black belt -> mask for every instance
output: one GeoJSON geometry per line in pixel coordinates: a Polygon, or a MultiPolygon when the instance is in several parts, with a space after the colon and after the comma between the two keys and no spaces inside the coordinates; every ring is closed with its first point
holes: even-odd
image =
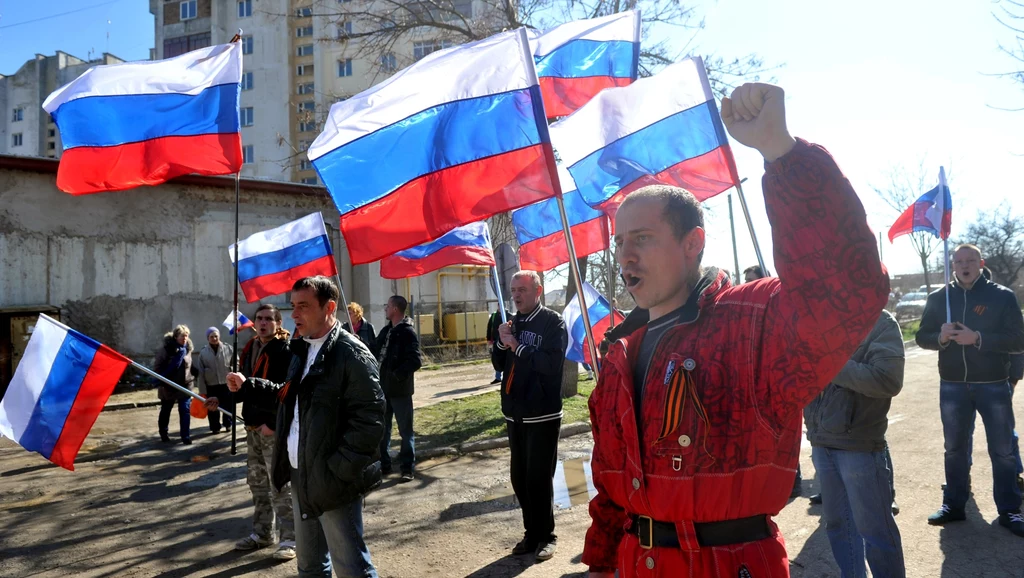
{"type": "MultiPolygon", "coordinates": [[[[757,515],[751,517],[724,521],[693,524],[698,544],[703,547],[723,546],[758,541],[772,536],[767,515],[757,515]]],[[[642,548],[647,549],[654,547],[669,547],[676,548],[680,546],[675,524],[667,522],[654,521],[650,517],[633,515],[628,533],[638,536],[642,548]]]]}

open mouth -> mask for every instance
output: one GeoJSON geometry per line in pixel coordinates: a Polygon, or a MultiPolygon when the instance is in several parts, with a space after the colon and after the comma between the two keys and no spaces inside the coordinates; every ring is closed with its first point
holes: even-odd
{"type": "Polygon", "coordinates": [[[639,277],[628,273],[623,273],[623,278],[626,284],[627,288],[633,288],[639,284],[643,280],[639,277]]]}

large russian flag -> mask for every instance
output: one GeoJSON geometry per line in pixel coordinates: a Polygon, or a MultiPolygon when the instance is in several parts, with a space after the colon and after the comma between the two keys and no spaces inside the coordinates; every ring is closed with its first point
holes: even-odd
{"type": "Polygon", "coordinates": [[[380,273],[382,278],[399,279],[421,275],[447,266],[466,265],[495,266],[495,261],[490,239],[489,228],[486,222],[478,222],[456,228],[435,240],[397,253],[381,260],[380,273]]]}
{"type": "Polygon", "coordinates": [[[193,173],[208,175],[233,174],[242,167],[241,137],[239,130],[239,85],[242,74],[242,52],[240,42],[204,48],[162,61],[118,64],[91,68],[75,80],[52,93],[42,107],[51,114],[60,131],[63,149],[57,176],[57,187],[68,193],[81,194],[128,189],[143,185],[157,185],[177,176],[193,173]]]}
{"type": "Polygon", "coordinates": [[[948,239],[951,229],[951,212],[952,206],[950,190],[946,183],[944,168],[940,168],[939,185],[925,193],[903,212],[890,228],[888,235],[891,243],[896,237],[916,232],[929,232],[942,239],[948,239]]]}
{"type": "Polygon", "coordinates": [[[0,434],[16,442],[27,450],[37,452],[55,464],[74,471],[74,460],[86,437],[130,360],[109,348],[59,323],[45,315],[40,315],[17,370],[0,404],[0,434]]]}
{"type": "Polygon", "coordinates": [[[341,212],[340,223],[353,264],[368,263],[439,237],[454,228],[555,195],[555,166],[536,75],[524,28],[433,53],[365,92],[333,105],[323,133],[312,143],[308,155],[341,212]]]}
{"type": "MultiPolygon", "coordinates": [[[[514,211],[511,218],[516,237],[520,245],[519,258],[521,267],[527,270],[546,271],[568,262],[569,256],[557,199],[551,198],[514,211]]],[[[558,165],[558,172],[566,213],[570,225],[577,257],[583,257],[608,248],[611,231],[609,219],[604,213],[591,207],[585,203],[564,165],[558,165]]]]}
{"type": "Polygon", "coordinates": [[[626,195],[646,185],[661,183],[685,188],[702,201],[735,186],[739,181],[730,147],[701,57],[694,57],[669,66],[655,76],[641,79],[629,86],[604,90],[576,113],[550,126],[552,140],[586,202],[612,216],[626,195]]]}
{"type": "MultiPolygon", "coordinates": [[[[295,281],[305,277],[318,275],[331,276],[337,275],[337,268],[322,215],[317,212],[278,227],[252,235],[238,244],[238,255],[239,283],[247,301],[252,302],[264,297],[281,294],[290,290],[295,281]]],[[[229,252],[233,264],[235,259],[235,245],[230,245],[229,252]]]]}
{"type": "MultiPolygon", "coordinates": [[[[568,343],[566,353],[566,358],[573,361],[594,366],[589,349],[586,344],[586,334],[585,323],[580,304],[579,296],[577,293],[563,311],[563,315],[568,334],[568,343]]],[[[596,289],[588,283],[584,282],[583,287],[584,297],[587,304],[587,310],[592,326],[592,333],[598,344],[614,320],[615,324],[619,324],[625,319],[623,315],[617,311],[613,313],[610,305],[606,299],[598,293],[596,289]]]]}
{"type": "Polygon", "coordinates": [[[603,17],[569,22],[541,33],[532,33],[530,42],[535,61],[547,117],[551,119],[569,115],[586,103],[604,88],[629,85],[638,78],[641,19],[638,9],[603,17]]]}

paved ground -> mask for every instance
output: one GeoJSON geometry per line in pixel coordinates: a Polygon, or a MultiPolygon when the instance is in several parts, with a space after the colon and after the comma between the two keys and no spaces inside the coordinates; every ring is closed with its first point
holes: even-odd
{"type": "MultiPolygon", "coordinates": [[[[51,576],[120,577],[251,576],[282,577],[295,575],[294,563],[275,563],[268,552],[233,553],[231,543],[249,531],[251,501],[244,480],[244,444],[236,456],[229,456],[227,435],[196,434],[194,446],[161,445],[155,435],[156,408],[103,412],[80,457],[77,473],[65,472],[3,440],[0,448],[0,577],[51,576]]],[[[586,472],[591,440],[586,434],[561,440],[557,523],[560,540],[556,558],[540,565],[507,556],[521,532],[520,519],[508,487],[507,449],[423,462],[416,483],[398,486],[393,479],[367,499],[365,514],[368,542],[382,577],[584,577],[585,569],[579,562],[583,537],[588,525],[586,472]]],[[[996,525],[983,427],[976,430],[975,499],[969,503],[969,521],[942,528],[929,527],[924,520],[940,503],[942,441],[934,354],[911,350],[904,392],[893,401],[890,435],[901,514],[897,518],[903,537],[909,577],[1024,577],[1024,542],[996,525]]],[[[798,578],[838,576],[816,508],[800,497],[777,517],[789,547],[793,575],[798,578]]],[[[808,447],[802,455],[806,496],[816,491],[808,447]]],[[[1024,416],[1024,396],[1017,396],[1016,414],[1024,416]]]]}

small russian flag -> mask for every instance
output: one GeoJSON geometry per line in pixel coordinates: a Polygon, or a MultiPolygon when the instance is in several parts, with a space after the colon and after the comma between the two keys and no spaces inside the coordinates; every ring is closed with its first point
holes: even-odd
{"type": "MultiPolygon", "coordinates": [[[[254,327],[254,323],[237,310],[234,312],[238,319],[238,327],[239,331],[254,327]]],[[[221,325],[225,326],[228,330],[229,335],[234,335],[234,321],[230,313],[221,325]]]]}
{"type": "Polygon", "coordinates": [[[952,206],[950,190],[946,183],[944,168],[940,168],[939,185],[925,193],[903,212],[890,229],[888,236],[892,243],[896,237],[916,232],[929,232],[942,239],[948,239],[951,228],[951,212],[952,206]]]}

